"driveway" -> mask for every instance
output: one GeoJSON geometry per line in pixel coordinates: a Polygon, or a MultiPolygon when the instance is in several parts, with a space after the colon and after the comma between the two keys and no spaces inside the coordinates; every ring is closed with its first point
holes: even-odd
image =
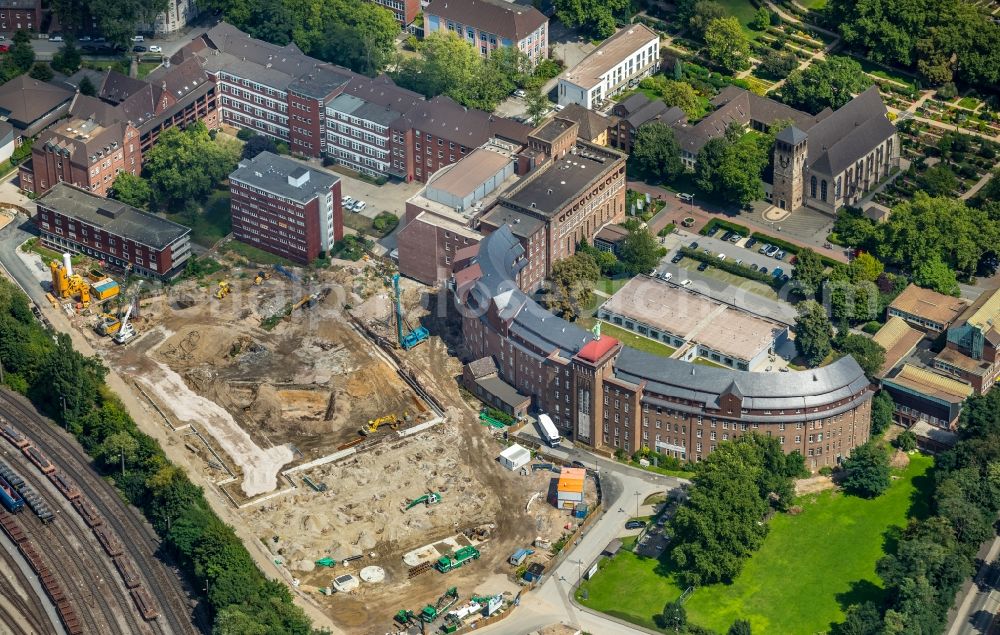
{"type": "MultiPolygon", "coordinates": [[[[390,182],[380,186],[337,172],[341,180],[342,196],[348,196],[365,201],[367,205],[362,214],[367,217],[374,218],[381,212],[388,211],[402,218],[405,212],[405,202],[423,188],[424,184],[416,181],[410,183],[390,182]]],[[[345,215],[353,213],[345,210],[345,215]]]]}

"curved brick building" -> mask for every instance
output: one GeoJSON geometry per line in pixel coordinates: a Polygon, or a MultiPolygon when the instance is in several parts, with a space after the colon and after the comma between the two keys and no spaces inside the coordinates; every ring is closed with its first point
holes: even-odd
{"type": "Polygon", "coordinates": [[[505,225],[482,240],[476,253],[458,261],[454,278],[456,298],[463,313],[463,332],[472,359],[493,358],[498,376],[519,392],[531,398],[533,407],[548,414],[568,437],[599,450],[612,451],[619,448],[631,453],[645,446],[682,459],[697,461],[710,453],[718,443],[752,431],[778,438],[786,452],[800,450],[811,469],[835,464],[869,438],[871,386],[857,362],[850,355],[819,369],[785,373],[757,373],[696,365],[634,350],[607,336],[598,337],[548,312],[517,287],[517,274],[527,263],[522,245],[505,225]]]}

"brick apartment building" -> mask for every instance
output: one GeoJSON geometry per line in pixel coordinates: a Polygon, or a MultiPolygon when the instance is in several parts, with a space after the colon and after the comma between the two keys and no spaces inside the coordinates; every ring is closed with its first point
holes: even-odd
{"type": "Polygon", "coordinates": [[[556,117],[530,134],[526,152],[537,156],[538,167],[501,195],[497,206],[481,218],[480,231],[486,235],[506,225],[522,243],[526,256],[526,265],[518,271],[519,286],[525,291],[535,291],[551,272],[551,267],[556,261],[574,254],[578,243],[585,239],[592,243],[595,236],[604,226],[622,222],[625,218],[625,154],[578,139],[578,123],[556,117]]]}
{"type": "Polygon", "coordinates": [[[376,177],[392,175],[405,180],[425,180],[434,170],[459,160],[463,154],[480,145],[493,136],[525,140],[530,127],[476,110],[467,110],[444,96],[427,102],[422,95],[400,88],[385,76],[372,79],[307,56],[293,44],[278,46],[255,39],[228,24],[222,22],[181,49],[170,60],[176,64],[194,57],[216,85],[222,123],[264,134],[287,143],[294,153],[316,158],[327,157],[354,170],[376,177]],[[429,154],[425,140],[418,152],[415,125],[424,133],[434,130],[432,142],[441,146],[429,154]]]}
{"type": "Polygon", "coordinates": [[[42,20],[42,0],[0,0],[0,31],[9,32],[20,30],[34,31],[40,27],[42,20]]]}
{"type": "Polygon", "coordinates": [[[54,249],[82,253],[104,260],[109,267],[120,269],[130,266],[134,273],[169,280],[181,273],[191,253],[188,228],[114,200],[106,198],[62,182],[54,185],[36,201],[37,212],[33,222],[40,228],[42,244],[54,249]]]}
{"type": "Polygon", "coordinates": [[[241,162],[238,168],[229,176],[233,233],[237,240],[302,264],[308,264],[324,253],[330,250],[334,242],[343,238],[343,222],[340,178],[330,172],[313,168],[304,163],[268,152],[262,152],[252,159],[241,162]]]}
{"type": "Polygon", "coordinates": [[[424,10],[423,24],[425,36],[437,32],[452,32],[479,52],[484,58],[499,47],[516,47],[528,57],[533,65],[548,57],[548,18],[532,6],[500,0],[433,0],[424,10]]]}
{"type": "Polygon", "coordinates": [[[171,67],[160,67],[145,80],[134,79],[113,71],[107,71],[96,98],[78,94],[74,96],[67,111],[68,116],[51,125],[39,134],[32,148],[32,159],[19,167],[20,188],[40,195],[62,180],[106,197],[118,172],[141,173],[142,154],[151,147],[162,130],[201,121],[211,128],[218,127],[215,88],[194,60],[171,67]]]}
{"type": "Polygon", "coordinates": [[[401,27],[406,27],[412,23],[420,12],[421,4],[421,0],[368,0],[368,1],[381,6],[391,11],[401,27]]]}
{"type": "Polygon", "coordinates": [[[544,310],[514,283],[528,259],[522,241],[505,225],[484,238],[456,272],[456,301],[469,310],[463,311],[464,344],[472,361],[490,358],[509,392],[530,396],[532,410],[547,413],[558,427],[574,441],[607,453],[620,449],[630,454],[646,446],[682,460],[701,461],[721,443],[754,431],[777,439],[785,452],[800,451],[811,470],[835,465],[869,439],[871,384],[853,357],[844,357],[824,367],[801,372],[762,373],[703,366],[651,354],[625,346],[610,336],[599,337],[544,310]]]}

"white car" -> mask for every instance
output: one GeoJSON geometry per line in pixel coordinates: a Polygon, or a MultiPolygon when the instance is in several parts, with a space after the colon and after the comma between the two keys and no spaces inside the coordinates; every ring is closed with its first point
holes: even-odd
{"type": "Polygon", "coordinates": [[[561,104],[557,104],[553,107],[556,112],[561,112],[564,108],[565,106],[561,104]]]}
{"type": "Polygon", "coordinates": [[[345,208],[350,209],[353,207],[355,200],[350,196],[346,196],[342,198],[342,207],[345,208]]]}
{"type": "Polygon", "coordinates": [[[151,45],[149,48],[149,52],[154,53],[162,53],[162,47],[157,45],[151,45]]]}
{"type": "Polygon", "coordinates": [[[144,36],[140,35],[136,35],[131,38],[131,41],[136,43],[143,42],[144,42],[144,36]]]}
{"type": "Polygon", "coordinates": [[[672,273],[664,271],[660,273],[660,278],[665,281],[669,281],[672,277],[672,273]]]}
{"type": "Polygon", "coordinates": [[[64,38],[60,35],[54,35],[50,36],[49,41],[54,42],[62,42],[64,38]]]}
{"type": "Polygon", "coordinates": [[[679,283],[681,287],[687,287],[691,285],[692,281],[689,279],[685,279],[679,283]]]}
{"type": "Polygon", "coordinates": [[[352,211],[356,213],[361,213],[366,207],[366,202],[359,200],[354,203],[352,207],[352,211]]]}
{"type": "Polygon", "coordinates": [[[523,98],[526,97],[526,92],[523,90],[519,89],[514,91],[514,95],[519,98],[523,98]]]}
{"type": "Polygon", "coordinates": [[[725,255],[727,254],[721,253],[716,257],[721,261],[722,261],[726,260],[727,256],[725,255]]]}

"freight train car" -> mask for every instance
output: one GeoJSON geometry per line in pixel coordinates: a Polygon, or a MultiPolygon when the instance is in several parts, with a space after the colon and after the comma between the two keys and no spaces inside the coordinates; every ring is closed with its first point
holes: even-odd
{"type": "Polygon", "coordinates": [[[56,470],[55,466],[42,452],[32,445],[21,448],[23,453],[31,462],[35,464],[42,473],[47,475],[50,474],[56,470]]]}
{"type": "Polygon", "coordinates": [[[157,618],[159,614],[149,593],[141,586],[131,590],[131,595],[138,609],[141,616],[146,620],[152,620],[157,618]]]}
{"type": "Polygon", "coordinates": [[[79,497],[72,500],[72,504],[79,514],[84,520],[87,525],[92,528],[99,526],[103,524],[103,519],[99,514],[94,506],[82,497],[79,497]]]}
{"type": "Polygon", "coordinates": [[[81,497],[81,491],[74,481],[61,471],[54,471],[48,474],[48,478],[56,487],[70,502],[81,497]]]}
{"type": "Polygon", "coordinates": [[[128,556],[124,555],[112,559],[124,582],[125,586],[130,589],[137,587],[142,583],[134,564],[128,556]]]}
{"type": "Polygon", "coordinates": [[[113,531],[103,526],[98,526],[93,528],[93,532],[104,550],[113,558],[122,555],[124,550],[122,544],[113,531]]]}
{"type": "Polygon", "coordinates": [[[24,507],[25,501],[21,495],[11,484],[8,480],[0,476],[0,504],[10,512],[15,513],[22,511],[24,507]]]}
{"type": "Polygon", "coordinates": [[[0,436],[2,436],[19,449],[23,449],[31,444],[31,441],[22,433],[5,419],[1,419],[0,422],[0,436]]]}

